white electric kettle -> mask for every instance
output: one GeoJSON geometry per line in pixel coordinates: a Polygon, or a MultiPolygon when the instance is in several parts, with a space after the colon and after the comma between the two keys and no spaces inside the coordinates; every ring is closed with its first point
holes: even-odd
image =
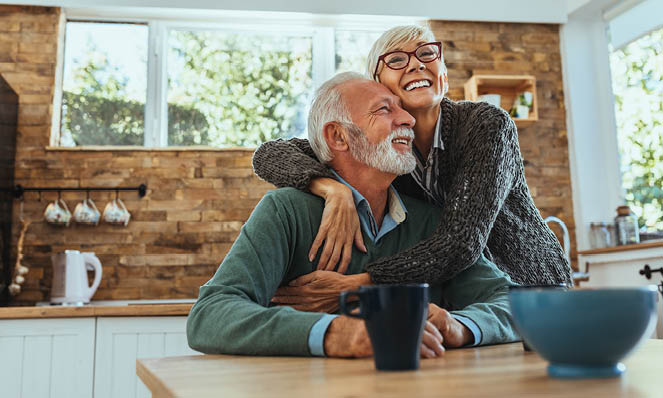
{"type": "Polygon", "coordinates": [[[50,302],[55,304],[74,305],[82,305],[89,302],[96,291],[100,283],[102,275],[102,266],[99,260],[94,253],[82,253],[76,250],[66,250],[66,251],[52,255],[53,273],[50,302]],[[91,287],[89,286],[87,273],[87,269],[94,270],[94,279],[91,287]]]}

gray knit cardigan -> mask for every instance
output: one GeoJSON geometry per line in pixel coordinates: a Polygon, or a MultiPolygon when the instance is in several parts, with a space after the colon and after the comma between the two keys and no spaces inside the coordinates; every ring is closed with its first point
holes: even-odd
{"type": "MultiPolygon", "coordinates": [[[[434,236],[396,255],[384,258],[368,265],[367,269],[374,283],[405,283],[418,282],[439,283],[452,278],[475,262],[482,251],[518,284],[571,283],[571,269],[558,240],[543,220],[533,201],[526,182],[515,124],[506,112],[488,104],[465,101],[455,102],[445,98],[441,105],[440,133],[445,147],[437,159],[444,198],[441,222],[434,236]]],[[[311,180],[318,177],[333,177],[328,168],[318,161],[307,140],[293,138],[287,141],[278,140],[265,143],[254,153],[253,164],[256,175],[278,187],[291,186],[306,191],[311,180]]],[[[397,177],[394,184],[400,192],[425,200],[430,200],[410,175],[397,177]]]]}

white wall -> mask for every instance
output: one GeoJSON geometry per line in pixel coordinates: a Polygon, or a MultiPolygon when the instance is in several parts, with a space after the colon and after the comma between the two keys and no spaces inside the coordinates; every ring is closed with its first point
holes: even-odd
{"type": "MultiPolygon", "coordinates": [[[[425,19],[545,23],[565,23],[567,14],[567,2],[556,0],[423,0],[412,3],[408,1],[364,0],[335,0],[331,1],[315,0],[288,0],[284,1],[268,0],[187,0],[44,0],[3,0],[7,4],[22,4],[66,7],[70,8],[85,7],[135,7],[189,9],[232,10],[309,13],[318,14],[349,14],[403,16],[413,16],[425,19]]],[[[578,1],[582,2],[587,0],[572,0],[573,6],[577,6],[578,1]]]]}
{"type": "Polygon", "coordinates": [[[659,0],[647,0],[636,5],[632,8],[617,16],[609,22],[610,34],[611,42],[614,48],[618,49],[660,27],[663,26],[663,1],[659,0]]]}
{"type": "Polygon", "coordinates": [[[624,201],[619,166],[613,94],[611,86],[607,24],[603,19],[603,11],[615,2],[605,1],[601,4],[594,2],[569,15],[568,22],[561,27],[561,46],[570,161],[577,245],[579,250],[589,249],[589,223],[593,221],[607,221],[614,218],[616,207],[624,201]]]}

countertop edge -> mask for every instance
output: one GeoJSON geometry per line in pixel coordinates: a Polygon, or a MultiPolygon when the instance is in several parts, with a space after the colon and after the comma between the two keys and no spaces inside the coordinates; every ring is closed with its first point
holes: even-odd
{"type": "Polygon", "coordinates": [[[616,246],[606,248],[585,250],[578,251],[578,255],[584,255],[584,256],[600,254],[604,254],[620,252],[636,250],[640,250],[654,248],[663,247],[663,240],[652,240],[636,244],[616,246]]]}
{"type": "Polygon", "coordinates": [[[94,317],[120,317],[143,316],[187,316],[193,305],[192,303],[181,303],[177,304],[151,304],[116,306],[86,306],[76,307],[72,306],[68,307],[54,306],[6,307],[0,307],[0,320],[17,319],[32,319],[61,318],[94,317]]]}

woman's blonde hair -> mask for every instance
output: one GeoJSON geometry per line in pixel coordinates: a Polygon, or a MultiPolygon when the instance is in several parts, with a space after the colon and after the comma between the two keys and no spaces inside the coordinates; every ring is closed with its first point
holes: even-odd
{"type": "MultiPolygon", "coordinates": [[[[379,82],[378,76],[381,70],[374,76],[379,56],[387,52],[392,51],[397,48],[408,42],[435,42],[436,38],[428,26],[422,25],[406,25],[402,26],[397,26],[390,29],[383,33],[375,42],[370,49],[367,60],[367,76],[372,79],[379,82]]],[[[441,63],[444,71],[446,72],[446,67],[444,63],[444,58],[442,53],[441,58],[441,63]]]]}

